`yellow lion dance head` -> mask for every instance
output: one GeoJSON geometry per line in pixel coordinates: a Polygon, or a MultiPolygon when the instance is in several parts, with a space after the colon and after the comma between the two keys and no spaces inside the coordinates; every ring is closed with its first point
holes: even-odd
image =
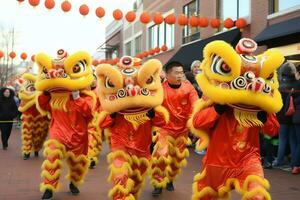
{"type": "MultiPolygon", "coordinates": [[[[239,42],[235,49],[223,41],[214,41],[206,45],[204,49],[204,58],[200,67],[203,72],[195,77],[203,93],[203,97],[195,103],[194,109],[191,120],[195,113],[215,103],[220,104],[226,104],[233,107],[235,119],[244,127],[259,126],[263,125],[257,118],[257,112],[261,111],[265,111],[269,113],[276,113],[282,108],[282,100],[278,89],[279,85],[277,77],[276,71],[284,61],[283,55],[275,49],[271,49],[257,56],[252,54],[257,49],[257,45],[253,40],[246,38],[242,38],[239,42]]],[[[196,144],[198,149],[203,149],[207,147],[209,142],[209,136],[205,130],[199,130],[194,128],[190,119],[189,126],[192,132],[200,138],[200,143],[196,144]]]]}
{"type": "Polygon", "coordinates": [[[255,57],[253,54],[257,47],[256,43],[252,40],[247,38],[242,38],[239,42],[235,50],[228,44],[223,41],[214,41],[208,44],[204,49],[204,59],[200,67],[201,67],[204,73],[197,75],[197,81],[203,92],[204,97],[215,103],[223,104],[227,104],[237,109],[244,111],[258,111],[263,110],[269,113],[276,113],[281,109],[282,105],[281,95],[278,90],[279,85],[276,72],[277,68],[279,68],[284,61],[283,55],[278,50],[269,50],[255,57]]]}
{"type": "Polygon", "coordinates": [[[163,91],[160,79],[160,73],[162,69],[162,65],[160,61],[155,59],[152,59],[142,64],[141,59],[125,56],[120,59],[119,63],[115,66],[108,64],[102,64],[97,67],[96,71],[98,78],[98,84],[99,96],[102,108],[106,111],[111,113],[116,112],[120,112],[126,114],[142,112],[160,105],[163,101],[163,91]]]}
{"type": "Polygon", "coordinates": [[[91,66],[91,59],[90,55],[86,52],[82,51],[77,52],[69,56],[64,50],[60,49],[57,53],[57,58],[51,58],[44,53],[40,53],[36,55],[35,59],[39,69],[37,80],[35,85],[37,90],[42,91],[46,90],[50,92],[64,92],[69,91],[82,90],[88,88],[91,84],[93,80],[93,72],[91,66]]]}
{"type": "Polygon", "coordinates": [[[21,101],[21,103],[19,107],[19,111],[22,112],[26,111],[29,108],[35,104],[35,102],[36,90],[34,85],[36,80],[36,76],[28,73],[26,73],[22,75],[22,76],[19,80],[18,84],[20,85],[20,89],[18,94],[21,101]]]}

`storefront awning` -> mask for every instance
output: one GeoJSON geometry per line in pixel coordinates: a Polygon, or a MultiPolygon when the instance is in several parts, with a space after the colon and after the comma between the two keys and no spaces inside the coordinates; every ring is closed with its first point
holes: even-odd
{"type": "Polygon", "coordinates": [[[254,40],[259,44],[257,45],[266,45],[269,47],[268,48],[280,46],[294,43],[299,42],[300,34],[300,17],[297,17],[292,19],[288,20],[269,26],[262,31],[261,33],[256,36],[254,40]]]}
{"type": "Polygon", "coordinates": [[[241,36],[241,34],[239,30],[238,29],[234,29],[234,30],[224,32],[206,39],[200,40],[196,42],[182,46],[173,56],[168,62],[177,61],[183,64],[185,70],[190,70],[190,66],[194,60],[198,60],[202,61],[203,57],[203,49],[208,43],[213,41],[216,40],[223,40],[235,46],[239,40],[241,36]]]}

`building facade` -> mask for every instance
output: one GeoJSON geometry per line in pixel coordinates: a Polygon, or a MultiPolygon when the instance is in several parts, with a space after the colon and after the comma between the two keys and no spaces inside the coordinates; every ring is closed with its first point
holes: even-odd
{"type": "MultiPolygon", "coordinates": [[[[122,29],[113,36],[118,38],[119,45],[118,56],[127,55],[134,56],[143,51],[147,51],[158,46],[167,45],[168,51],[150,56],[146,59],[153,58],[157,58],[164,64],[171,60],[176,60],[182,62],[186,70],[190,69],[190,64],[197,59],[202,60],[202,52],[205,44],[215,39],[222,39],[234,45],[242,37],[248,37],[257,39],[261,51],[274,47],[279,48],[284,54],[288,58],[296,62],[300,59],[300,25],[292,30],[280,31],[282,28],[278,27],[279,37],[277,33],[269,34],[276,26],[286,26],[291,19],[295,25],[300,21],[300,0],[163,0],[137,0],[134,4],[133,8],[137,16],[135,22],[129,23],[125,20],[122,21],[122,29]],[[235,28],[227,30],[222,27],[215,29],[209,26],[205,28],[185,26],[183,27],[177,24],[171,25],[166,24],[156,25],[152,22],[145,25],[141,24],[139,20],[139,15],[144,11],[148,11],[152,17],[156,12],[160,12],[165,17],[173,12],[177,18],[180,14],[184,14],[189,17],[194,15],[208,17],[209,19],[218,18],[222,20],[229,18],[235,20],[241,17],[245,18],[248,24],[242,32],[235,28]]],[[[111,33],[107,40],[106,45],[114,46],[115,43],[111,33]]],[[[108,54],[106,58],[114,58],[108,54]]],[[[107,30],[112,30],[109,26],[107,30]]]]}

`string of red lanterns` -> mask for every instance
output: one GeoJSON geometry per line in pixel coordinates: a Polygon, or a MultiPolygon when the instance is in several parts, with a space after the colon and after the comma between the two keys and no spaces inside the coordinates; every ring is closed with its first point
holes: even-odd
{"type": "MultiPolygon", "coordinates": [[[[197,27],[204,28],[209,26],[209,25],[213,28],[217,29],[223,24],[225,28],[229,29],[235,26],[242,31],[246,27],[247,23],[246,19],[240,18],[235,21],[230,18],[228,18],[223,21],[221,19],[215,18],[209,20],[207,17],[192,16],[188,18],[185,14],[181,14],[176,18],[175,14],[170,14],[165,17],[159,12],[153,14],[152,19],[150,14],[146,11],[143,11],[139,17],[139,21],[143,24],[147,24],[152,21],[157,25],[161,24],[164,22],[170,25],[175,24],[177,19],[177,24],[183,27],[188,25],[192,27],[197,27]]],[[[126,13],[125,18],[130,24],[135,21],[137,17],[135,11],[130,11],[126,13]]],[[[66,0],[61,3],[61,8],[64,13],[71,11],[72,5],[69,0],[66,0]]],[[[88,15],[90,8],[85,3],[79,7],[79,13],[83,16],[88,15]]],[[[118,21],[123,19],[123,12],[119,9],[115,9],[112,14],[114,19],[118,21]]],[[[95,9],[95,15],[100,19],[105,16],[105,11],[103,7],[99,7],[95,9]]],[[[50,10],[55,7],[55,0],[45,0],[45,7],[50,10]]],[[[29,4],[34,7],[38,6],[40,4],[40,0],[28,0],[29,4]]],[[[16,0],[21,4],[25,0],[16,0]]]]}

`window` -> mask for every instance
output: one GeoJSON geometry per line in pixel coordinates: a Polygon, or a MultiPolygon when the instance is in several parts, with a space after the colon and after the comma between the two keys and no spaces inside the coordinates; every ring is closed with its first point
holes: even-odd
{"type": "Polygon", "coordinates": [[[269,14],[275,13],[280,11],[300,5],[300,1],[298,0],[269,0],[269,14]]]}
{"type": "MultiPolygon", "coordinates": [[[[217,11],[218,9],[217,17],[224,20],[227,18],[231,18],[231,19],[235,20],[241,17],[249,16],[250,12],[250,0],[218,0],[217,5],[218,6],[217,11]]],[[[223,27],[221,27],[220,30],[223,30],[223,27]]]]}
{"type": "MultiPolygon", "coordinates": [[[[200,38],[200,31],[199,27],[197,27],[185,26],[183,30],[183,44],[186,43],[193,41],[200,38]]],[[[183,12],[188,18],[194,15],[199,15],[199,1],[197,0],[195,0],[191,2],[183,7],[183,12]]]]}
{"type": "Polygon", "coordinates": [[[169,25],[165,23],[160,24],[162,25],[155,25],[149,28],[149,49],[155,48],[156,47],[160,47],[165,44],[167,45],[168,49],[170,49],[174,47],[174,25],[169,25]]]}
{"type": "Polygon", "coordinates": [[[125,55],[131,56],[131,40],[129,43],[128,41],[125,45],[125,55]]]}
{"type": "Polygon", "coordinates": [[[135,55],[139,54],[142,50],[141,44],[142,46],[141,38],[142,40],[142,35],[140,35],[136,37],[135,40],[135,55]]]}
{"type": "Polygon", "coordinates": [[[237,18],[242,17],[249,16],[250,12],[250,1],[248,0],[218,0],[218,17],[222,19],[231,18],[234,20],[239,19],[237,18]]]}

